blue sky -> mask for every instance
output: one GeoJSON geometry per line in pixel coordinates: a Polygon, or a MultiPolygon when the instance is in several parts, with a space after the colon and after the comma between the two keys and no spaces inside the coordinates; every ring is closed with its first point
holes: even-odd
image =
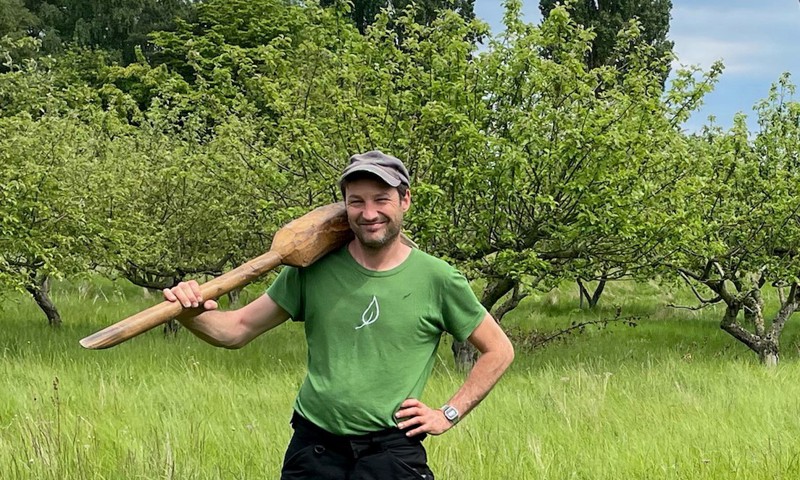
{"type": "MultiPolygon", "coordinates": [[[[717,59],[723,60],[725,69],[714,91],[706,97],[705,104],[685,125],[686,130],[695,131],[706,122],[709,115],[716,116],[716,123],[726,128],[730,126],[735,112],[747,113],[751,129],[755,127],[753,104],[767,96],[770,87],[784,71],[792,74],[793,83],[800,84],[800,2],[794,0],[672,0],[673,6],[669,38],[675,42],[676,65],[698,65],[706,70],[717,59]]],[[[503,8],[501,0],[475,0],[475,14],[491,25],[494,32],[501,30],[503,8]]],[[[524,0],[523,12],[527,21],[540,22],[539,0],[524,0]]],[[[604,0],[598,0],[601,9],[604,0]]]]}

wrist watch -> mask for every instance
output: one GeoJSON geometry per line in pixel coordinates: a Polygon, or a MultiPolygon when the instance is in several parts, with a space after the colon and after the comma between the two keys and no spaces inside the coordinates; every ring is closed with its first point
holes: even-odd
{"type": "Polygon", "coordinates": [[[451,423],[455,425],[460,419],[460,415],[458,410],[454,407],[446,404],[440,408],[443,412],[446,419],[451,423]]]}

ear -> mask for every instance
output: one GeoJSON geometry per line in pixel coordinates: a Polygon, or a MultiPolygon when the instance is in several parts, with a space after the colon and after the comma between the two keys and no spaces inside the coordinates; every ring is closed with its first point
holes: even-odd
{"type": "Polygon", "coordinates": [[[404,196],[400,198],[400,203],[402,210],[404,213],[408,211],[410,207],[411,203],[411,194],[410,189],[407,189],[404,196]]]}

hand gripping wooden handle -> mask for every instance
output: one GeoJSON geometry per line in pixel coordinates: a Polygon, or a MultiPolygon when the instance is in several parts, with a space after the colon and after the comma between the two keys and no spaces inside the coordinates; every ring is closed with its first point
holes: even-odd
{"type": "MultiPolygon", "coordinates": [[[[302,267],[308,266],[326,254],[343,245],[354,237],[348,225],[344,206],[341,202],[318,208],[291,222],[276,232],[270,250],[264,254],[200,286],[203,299],[216,299],[233,290],[245,286],[281,264],[302,267]]],[[[165,301],[114,324],[81,340],[80,344],[87,349],[102,349],[114,346],[164,323],[180,314],[184,308],[177,302],[169,302],[165,301]]]]}

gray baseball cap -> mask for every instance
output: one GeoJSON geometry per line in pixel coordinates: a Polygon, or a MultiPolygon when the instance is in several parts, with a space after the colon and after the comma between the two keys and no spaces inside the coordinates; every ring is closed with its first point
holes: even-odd
{"type": "Polygon", "coordinates": [[[392,187],[396,187],[402,184],[409,186],[409,175],[407,170],[402,161],[393,156],[385,154],[377,150],[373,150],[365,153],[353,155],[350,159],[349,164],[344,170],[339,181],[340,188],[345,179],[350,175],[357,172],[365,172],[370,173],[378,177],[387,184],[392,187]]]}

